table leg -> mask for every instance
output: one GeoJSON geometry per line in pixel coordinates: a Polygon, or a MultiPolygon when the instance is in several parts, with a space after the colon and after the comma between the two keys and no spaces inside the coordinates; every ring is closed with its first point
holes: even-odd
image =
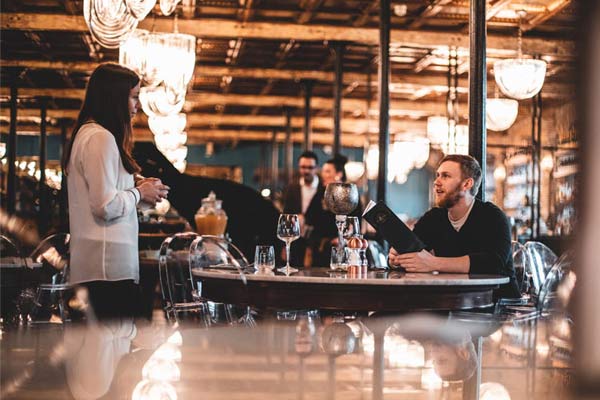
{"type": "Polygon", "coordinates": [[[476,372],[468,379],[464,381],[463,388],[463,400],[479,400],[479,390],[481,383],[481,373],[482,351],[482,337],[478,337],[473,339],[473,344],[474,344],[477,356],[477,363],[476,372]]]}
{"type": "Polygon", "coordinates": [[[372,400],[383,400],[384,370],[384,336],[385,332],[379,329],[375,329],[374,334],[374,344],[373,367],[373,387],[372,400]]]}

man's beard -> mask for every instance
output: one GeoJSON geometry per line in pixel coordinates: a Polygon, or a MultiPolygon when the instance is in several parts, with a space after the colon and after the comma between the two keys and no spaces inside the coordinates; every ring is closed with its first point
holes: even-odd
{"type": "Polygon", "coordinates": [[[453,207],[458,203],[462,196],[460,189],[460,183],[452,191],[444,193],[443,197],[438,200],[436,205],[439,207],[448,209],[453,207]]]}

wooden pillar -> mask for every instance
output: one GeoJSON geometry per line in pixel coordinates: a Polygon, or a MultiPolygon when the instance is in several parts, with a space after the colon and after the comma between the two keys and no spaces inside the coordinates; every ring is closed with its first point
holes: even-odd
{"type": "Polygon", "coordinates": [[[46,173],[45,173],[47,157],[47,109],[48,99],[43,97],[39,99],[40,107],[40,129],[39,152],[39,160],[40,178],[38,183],[39,203],[38,226],[38,230],[41,236],[45,235],[49,226],[48,221],[50,216],[49,213],[49,204],[46,181],[46,173]]]}
{"type": "Polygon", "coordinates": [[[334,103],[333,108],[334,130],[333,153],[335,155],[341,153],[341,105],[343,81],[343,66],[344,44],[336,41],[333,46],[335,54],[335,70],[334,93],[334,103]]]}
{"type": "Polygon", "coordinates": [[[473,156],[480,164],[482,171],[482,180],[480,189],[476,197],[481,200],[485,200],[486,154],[486,140],[487,136],[485,123],[486,119],[486,109],[485,105],[487,94],[486,42],[486,0],[471,0],[470,4],[469,25],[470,53],[469,86],[469,154],[473,156]]]}
{"type": "Polygon", "coordinates": [[[311,116],[312,112],[311,105],[312,89],[315,81],[309,80],[303,80],[302,83],[304,94],[304,150],[312,150],[313,146],[312,141],[312,135],[311,116]]]}
{"type": "Polygon", "coordinates": [[[389,0],[380,0],[380,14],[379,31],[380,35],[379,58],[378,74],[379,92],[379,167],[377,185],[377,201],[387,201],[387,161],[390,135],[389,132],[389,116],[390,94],[389,90],[390,74],[390,67],[389,52],[391,23],[390,10],[391,5],[389,0]]]}
{"type": "Polygon", "coordinates": [[[14,214],[16,210],[16,168],[15,164],[16,160],[17,132],[17,101],[18,91],[17,86],[18,76],[17,72],[13,72],[11,78],[11,86],[10,91],[11,95],[10,100],[10,126],[7,147],[7,160],[8,164],[7,187],[7,212],[10,214],[14,214]]]}

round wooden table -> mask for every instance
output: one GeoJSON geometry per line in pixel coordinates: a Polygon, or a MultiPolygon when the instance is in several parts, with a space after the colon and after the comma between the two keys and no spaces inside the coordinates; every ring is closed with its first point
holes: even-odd
{"type": "Polygon", "coordinates": [[[225,303],[254,306],[263,309],[321,309],[345,311],[399,311],[422,310],[460,310],[487,307],[493,304],[492,291],[510,280],[506,277],[495,275],[443,274],[407,273],[396,271],[366,271],[351,273],[335,272],[325,268],[311,268],[288,276],[277,273],[259,273],[252,271],[245,273],[245,284],[239,272],[230,270],[204,269],[192,271],[193,277],[202,283],[202,296],[210,300],[225,303]]]}

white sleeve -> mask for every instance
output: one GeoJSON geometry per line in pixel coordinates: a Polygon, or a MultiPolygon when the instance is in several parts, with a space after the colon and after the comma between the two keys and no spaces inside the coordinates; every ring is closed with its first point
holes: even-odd
{"type": "Polygon", "coordinates": [[[128,215],[135,210],[138,199],[134,190],[117,191],[117,184],[121,160],[115,140],[110,131],[100,130],[90,137],[82,152],[81,164],[84,177],[88,186],[90,207],[93,215],[98,218],[109,221],[128,215]]]}

